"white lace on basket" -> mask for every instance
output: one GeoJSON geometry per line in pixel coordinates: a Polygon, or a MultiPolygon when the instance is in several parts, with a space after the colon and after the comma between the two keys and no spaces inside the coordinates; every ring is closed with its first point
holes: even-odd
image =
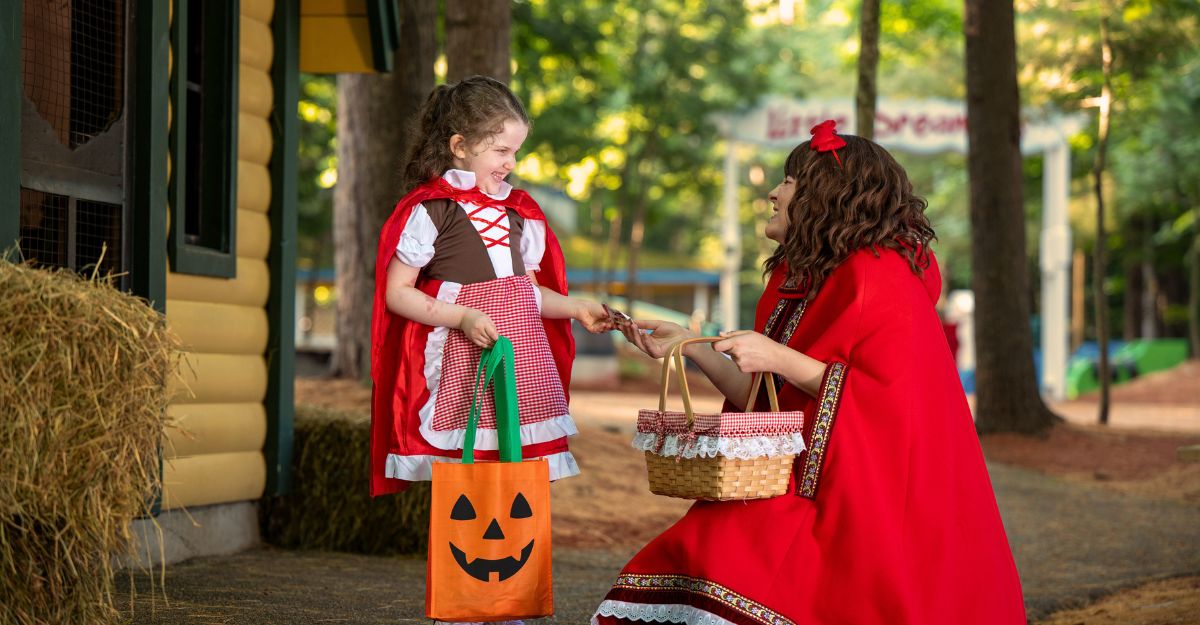
{"type": "MultiPolygon", "coordinates": [[[[691,625],[734,625],[729,621],[692,606],[677,604],[643,604],[606,600],[601,603],[597,611],[598,615],[636,621],[655,623],[667,623],[691,625]]],[[[592,625],[598,625],[598,620],[593,616],[592,625]]]]}
{"type": "Polygon", "coordinates": [[[805,447],[802,433],[797,433],[783,436],[729,437],[697,436],[694,440],[686,441],[680,455],[680,435],[671,434],[663,437],[661,449],[659,447],[659,435],[651,432],[639,432],[634,437],[632,445],[635,449],[654,452],[664,456],[680,456],[684,458],[709,457],[721,456],[729,458],[746,460],[756,458],[796,455],[804,451],[805,447]]]}

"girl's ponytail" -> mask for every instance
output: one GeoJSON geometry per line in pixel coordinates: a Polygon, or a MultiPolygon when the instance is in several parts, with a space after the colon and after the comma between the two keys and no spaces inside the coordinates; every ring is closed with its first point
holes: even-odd
{"type": "Polygon", "coordinates": [[[436,151],[435,138],[441,134],[438,129],[440,119],[445,117],[444,113],[449,107],[452,87],[444,84],[435,87],[423,104],[415,120],[410,122],[409,147],[405,164],[401,171],[401,195],[405,195],[418,185],[430,177],[423,172],[425,164],[434,159],[436,151]]]}
{"type": "Polygon", "coordinates": [[[412,124],[411,140],[404,166],[401,170],[402,196],[423,182],[439,176],[454,165],[454,158],[449,149],[450,138],[457,133],[463,135],[470,147],[502,130],[505,121],[511,120],[530,125],[530,119],[521,102],[503,83],[483,76],[473,76],[452,85],[439,85],[431,92],[412,124]]]}

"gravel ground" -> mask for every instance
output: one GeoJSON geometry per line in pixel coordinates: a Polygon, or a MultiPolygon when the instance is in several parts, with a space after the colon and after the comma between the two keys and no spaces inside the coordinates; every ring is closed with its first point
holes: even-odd
{"type": "MultiPolygon", "coordinates": [[[[1145,499],[1005,465],[992,465],[993,483],[1022,577],[1029,616],[1033,620],[1060,609],[1084,605],[1099,596],[1149,580],[1200,571],[1200,507],[1186,503],[1145,499]]],[[[167,601],[146,574],[132,577],[137,590],[131,623],[217,623],[234,625],[344,623],[423,623],[424,560],[262,549],[227,557],[199,559],[169,568],[166,579],[167,601]]],[[[557,617],[539,622],[585,623],[632,550],[621,547],[606,549],[556,549],[554,567],[557,617]]],[[[121,576],[119,603],[128,606],[130,577],[121,576]]]]}

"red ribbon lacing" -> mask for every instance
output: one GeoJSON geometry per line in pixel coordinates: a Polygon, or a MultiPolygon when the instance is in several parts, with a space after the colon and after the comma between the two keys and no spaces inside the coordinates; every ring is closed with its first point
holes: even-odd
{"type": "Polygon", "coordinates": [[[504,201],[490,197],[482,192],[477,186],[470,189],[462,189],[455,187],[442,178],[437,178],[432,182],[444,196],[461,204],[470,204],[479,207],[468,214],[469,220],[487,225],[478,231],[488,248],[498,245],[509,247],[509,229],[499,224],[506,218],[504,201]],[[489,208],[501,209],[502,215],[494,220],[489,220],[476,215],[482,211],[489,208]],[[504,231],[498,238],[489,236],[486,233],[496,227],[504,231]]]}

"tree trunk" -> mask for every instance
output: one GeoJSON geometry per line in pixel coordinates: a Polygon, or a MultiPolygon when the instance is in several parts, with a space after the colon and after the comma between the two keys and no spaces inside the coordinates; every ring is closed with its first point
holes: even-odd
{"type": "Polygon", "coordinates": [[[640,251],[644,237],[646,205],[645,193],[640,191],[635,201],[630,232],[629,249],[627,261],[626,298],[627,314],[633,317],[635,313],[635,303],[638,293],[638,284],[637,277],[640,251]]]}
{"type": "Polygon", "coordinates": [[[1009,431],[1033,433],[1051,426],[1054,418],[1041,399],[1033,365],[1032,350],[1030,283],[1026,261],[1025,227],[1019,145],[1020,132],[1013,5],[1012,1],[966,0],[965,18],[971,233],[976,325],[976,426],[980,432],[1009,431]]]}
{"type": "Polygon", "coordinates": [[[1200,205],[1193,211],[1197,214],[1194,228],[1196,232],[1193,240],[1190,258],[1188,313],[1189,335],[1191,346],[1191,353],[1193,358],[1200,358],[1200,205]]]}
{"type": "Polygon", "coordinates": [[[591,292],[598,296],[608,288],[601,288],[601,275],[604,248],[603,215],[603,207],[599,198],[595,196],[590,203],[590,235],[592,240],[591,273],[591,292]]]}
{"type": "Polygon", "coordinates": [[[507,84],[511,76],[511,3],[507,0],[445,0],[445,47],[447,63],[447,82],[456,82],[473,75],[488,76],[507,84]]]}
{"type": "Polygon", "coordinates": [[[613,220],[608,223],[608,239],[605,254],[604,268],[605,272],[604,285],[604,291],[605,297],[611,298],[614,292],[615,274],[618,261],[622,235],[624,210],[617,210],[613,220]]]}
{"type": "Polygon", "coordinates": [[[880,0],[862,0],[860,15],[860,51],[858,59],[858,80],[856,96],[856,132],[859,136],[873,140],[877,93],[876,79],[879,55],[880,15],[880,0]]]}
{"type": "Polygon", "coordinates": [[[395,71],[390,74],[345,74],[338,77],[338,180],[334,192],[333,232],[337,296],[336,346],[331,363],[331,373],[339,378],[364,379],[370,371],[370,331],[377,245],[380,229],[401,193],[398,171],[406,150],[408,124],[434,86],[433,65],[436,54],[436,0],[403,0],[400,4],[401,17],[400,46],[395,52],[395,71]]]}
{"type": "Polygon", "coordinates": [[[1100,401],[1098,411],[1098,422],[1103,425],[1108,424],[1111,378],[1109,370],[1108,347],[1109,332],[1107,295],[1105,291],[1107,238],[1106,232],[1103,187],[1103,175],[1105,170],[1112,95],[1111,82],[1112,51],[1109,36],[1107,16],[1102,16],[1101,21],[1102,68],[1104,80],[1099,108],[1098,144],[1093,171],[1097,213],[1097,228],[1094,255],[1093,288],[1099,363],[1098,375],[1100,390],[1100,401]]]}
{"type": "Polygon", "coordinates": [[[1072,268],[1071,334],[1070,351],[1074,353],[1084,341],[1086,326],[1085,286],[1086,282],[1086,254],[1078,248],[1073,251],[1072,268]]]}
{"type": "Polygon", "coordinates": [[[1122,335],[1124,340],[1128,341],[1137,338],[1142,326],[1143,272],[1135,258],[1125,265],[1125,287],[1123,303],[1123,312],[1122,335]]]}
{"type": "Polygon", "coordinates": [[[1141,278],[1143,287],[1140,302],[1140,338],[1155,339],[1161,335],[1163,329],[1160,320],[1159,306],[1161,297],[1161,291],[1152,259],[1142,261],[1140,268],[1141,278]]]}

